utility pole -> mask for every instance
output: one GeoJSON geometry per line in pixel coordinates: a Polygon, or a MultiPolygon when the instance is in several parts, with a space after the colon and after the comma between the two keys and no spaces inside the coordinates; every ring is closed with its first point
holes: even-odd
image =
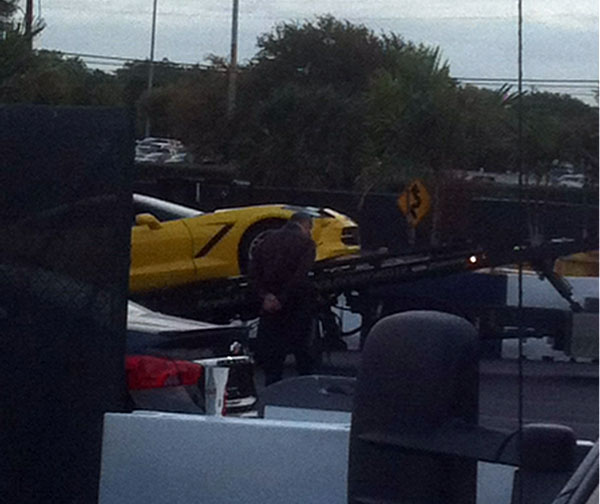
{"type": "MultiPolygon", "coordinates": [[[[152,22],[151,29],[150,55],[148,75],[147,94],[149,98],[153,86],[154,64],[155,42],[156,25],[157,5],[157,0],[153,0],[152,22]]],[[[149,115],[147,112],[146,116],[145,131],[145,137],[151,136],[150,135],[151,128],[149,115]]]]}
{"type": "Polygon", "coordinates": [[[25,21],[25,34],[30,51],[33,47],[32,27],[33,25],[33,0],[26,0],[25,18],[24,23],[25,21]]]}
{"type": "Polygon", "coordinates": [[[227,119],[231,121],[235,109],[236,93],[237,63],[237,51],[238,23],[239,0],[233,0],[232,26],[231,37],[231,49],[230,62],[228,74],[228,91],[227,114],[227,119]]]}

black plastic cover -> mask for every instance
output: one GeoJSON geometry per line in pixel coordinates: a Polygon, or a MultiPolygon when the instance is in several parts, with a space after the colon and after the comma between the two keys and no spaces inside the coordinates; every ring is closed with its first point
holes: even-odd
{"type": "Polygon", "coordinates": [[[0,341],[2,345],[0,370],[2,423],[0,444],[1,462],[0,494],[2,502],[33,502],[88,503],[97,502],[103,412],[123,410],[126,397],[124,362],[126,309],[128,278],[131,204],[131,178],[134,143],[131,114],[121,109],[63,108],[39,106],[0,106],[0,341]]]}
{"type": "Polygon", "coordinates": [[[476,488],[476,460],[435,453],[428,447],[406,447],[396,441],[405,435],[426,440],[451,420],[477,425],[478,400],[477,332],[473,326],[460,317],[444,313],[427,311],[415,311],[395,315],[382,319],[372,328],[363,351],[362,363],[357,380],[351,431],[348,482],[348,503],[370,502],[436,504],[474,504],[476,488]]]}

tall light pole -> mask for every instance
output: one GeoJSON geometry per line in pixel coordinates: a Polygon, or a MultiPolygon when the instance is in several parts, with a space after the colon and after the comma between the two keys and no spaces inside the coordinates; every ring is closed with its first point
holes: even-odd
{"type": "Polygon", "coordinates": [[[236,93],[237,63],[237,51],[238,23],[239,0],[233,0],[232,26],[231,35],[231,47],[230,62],[228,74],[228,90],[227,113],[228,120],[232,119],[235,107],[236,93]]]}
{"type": "MultiPolygon", "coordinates": [[[[148,76],[147,91],[149,97],[153,86],[154,64],[155,40],[156,28],[157,0],[153,0],[152,23],[151,30],[150,53],[148,76]]],[[[146,115],[145,132],[145,137],[150,136],[150,121],[149,114],[148,111],[146,115]]]]}
{"type": "Polygon", "coordinates": [[[27,43],[31,51],[33,44],[32,28],[33,26],[33,0],[26,0],[25,19],[25,34],[27,38],[27,43]]]}

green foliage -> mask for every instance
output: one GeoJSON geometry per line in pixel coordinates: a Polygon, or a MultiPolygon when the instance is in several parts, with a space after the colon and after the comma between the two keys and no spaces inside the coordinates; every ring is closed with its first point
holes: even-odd
{"type": "Polygon", "coordinates": [[[74,58],[64,58],[60,53],[48,51],[40,51],[35,53],[23,48],[24,40],[19,37],[15,37],[15,43],[13,47],[17,49],[7,58],[14,66],[3,76],[0,88],[0,99],[6,103],[28,103],[52,105],[114,105],[120,102],[119,94],[111,87],[112,81],[110,76],[99,71],[90,71],[81,60],[74,58]],[[15,53],[20,56],[15,58],[15,53]]]}
{"type": "Polygon", "coordinates": [[[292,83],[312,87],[322,85],[333,85],[339,90],[345,93],[363,90],[367,87],[370,76],[382,63],[381,41],[366,27],[337,20],[333,16],[328,15],[317,18],[315,22],[307,21],[300,23],[280,23],[271,33],[260,36],[257,43],[259,50],[249,69],[259,82],[254,90],[261,96],[260,90],[269,90],[275,87],[292,83]]]}
{"type": "Polygon", "coordinates": [[[460,127],[460,133],[462,137],[459,153],[461,157],[460,164],[456,168],[475,170],[483,169],[487,171],[503,171],[514,168],[516,148],[516,117],[512,108],[516,101],[516,97],[508,86],[503,86],[496,91],[485,89],[481,89],[468,85],[457,90],[460,127]]]}
{"type": "Polygon", "coordinates": [[[523,97],[523,114],[526,126],[525,130],[526,160],[529,164],[540,162],[549,166],[553,160],[568,160],[574,163],[585,162],[594,162],[597,166],[598,154],[598,111],[567,95],[544,93],[535,93],[523,97]]]}
{"type": "MultiPolygon", "coordinates": [[[[377,35],[362,25],[357,25],[326,15],[309,21],[281,23],[258,39],[258,51],[248,66],[239,68],[235,114],[231,121],[227,119],[228,60],[212,54],[209,68],[181,66],[167,61],[153,63],[153,89],[148,91],[149,61],[129,62],[112,74],[89,69],[81,60],[46,51],[33,51],[19,27],[9,28],[0,44],[0,101],[49,104],[120,105],[136,109],[140,135],[149,116],[153,134],[179,138],[194,150],[198,158],[225,159],[237,163],[245,177],[259,184],[364,190],[397,188],[413,177],[432,177],[442,185],[447,178],[444,173],[451,169],[501,171],[516,169],[517,102],[522,106],[524,142],[524,165],[541,172],[548,169],[554,160],[598,166],[598,109],[564,95],[534,93],[518,97],[508,85],[494,91],[456,84],[439,48],[415,44],[394,33],[377,35]]],[[[0,0],[0,13],[14,14],[15,0],[0,0]]]]}
{"type": "Polygon", "coordinates": [[[375,183],[374,176],[386,181],[399,180],[437,170],[452,164],[457,128],[456,92],[455,85],[450,77],[447,64],[442,64],[439,50],[402,43],[396,38],[385,38],[386,68],[377,71],[371,81],[371,85],[366,95],[368,141],[366,166],[369,171],[363,173],[363,182],[369,185],[375,183]]]}
{"type": "Polygon", "coordinates": [[[64,58],[60,52],[32,50],[32,40],[45,28],[42,20],[34,21],[31,32],[26,34],[23,24],[13,24],[11,17],[16,11],[19,2],[11,0],[0,0],[0,15],[9,21],[3,26],[4,34],[0,41],[0,103],[20,103],[86,105],[112,105],[120,103],[120,93],[113,86],[113,78],[104,72],[88,70],[85,64],[77,58],[64,58]]]}
{"type": "MultiPolygon", "coordinates": [[[[144,61],[126,62],[122,68],[116,70],[116,79],[122,89],[124,103],[130,106],[135,106],[147,91],[149,69],[150,61],[144,61]]],[[[179,65],[172,63],[167,60],[153,63],[153,88],[160,88],[174,83],[189,71],[179,65]]]]}
{"type": "Polygon", "coordinates": [[[0,0],[0,16],[6,19],[10,19],[14,13],[17,9],[18,5],[18,0],[0,0]]]}
{"type": "Polygon", "coordinates": [[[29,33],[25,33],[25,28],[24,23],[20,23],[14,19],[15,15],[18,11],[19,4],[19,0],[0,0],[0,93],[7,93],[6,89],[11,87],[10,79],[22,72],[26,70],[32,59],[33,54],[31,49],[32,45],[32,40],[36,36],[44,29],[45,25],[42,20],[34,20],[29,33]]]}
{"type": "Polygon", "coordinates": [[[173,82],[158,88],[145,100],[144,106],[152,118],[154,135],[171,136],[180,139],[193,150],[198,157],[217,158],[222,157],[228,136],[228,127],[225,116],[226,79],[224,73],[196,68],[183,73],[173,82]]]}
{"type": "Polygon", "coordinates": [[[361,101],[339,92],[332,86],[305,86],[289,83],[274,90],[268,98],[255,104],[251,120],[245,124],[243,130],[237,135],[235,149],[236,158],[244,160],[244,172],[250,180],[269,185],[289,185],[303,187],[347,188],[352,186],[360,168],[360,161],[356,145],[360,146],[364,132],[362,125],[363,114],[361,101]]]}
{"type": "Polygon", "coordinates": [[[313,186],[339,187],[374,186],[406,175],[407,171],[420,171],[438,168],[442,159],[445,163],[454,136],[456,117],[456,87],[449,75],[448,64],[442,63],[439,49],[413,44],[394,34],[377,37],[367,28],[336,20],[331,16],[322,16],[313,21],[279,24],[273,32],[258,39],[259,51],[248,70],[241,106],[244,113],[254,118],[253,127],[262,134],[238,143],[253,146],[241,151],[253,179],[272,182],[273,178],[298,179],[308,173],[307,182],[313,186]],[[264,152],[269,152],[268,164],[282,173],[268,175],[264,160],[257,161],[264,152]],[[327,176],[323,174],[339,171],[337,165],[345,166],[346,176],[327,176]],[[260,157],[248,155],[248,151],[261,153],[260,157]],[[279,120],[280,127],[273,127],[274,118],[279,120]]]}
{"type": "Polygon", "coordinates": [[[9,30],[6,34],[4,39],[0,41],[0,96],[13,93],[16,86],[13,84],[23,72],[25,72],[32,59],[32,56],[27,38],[22,35],[15,30],[9,30]]]}

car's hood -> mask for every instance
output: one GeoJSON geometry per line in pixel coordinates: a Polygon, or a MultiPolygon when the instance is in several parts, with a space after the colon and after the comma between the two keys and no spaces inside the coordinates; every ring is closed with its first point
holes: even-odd
{"type": "Polygon", "coordinates": [[[128,304],[127,327],[128,331],[137,331],[147,333],[178,332],[204,330],[228,327],[230,326],[220,325],[172,316],[153,311],[129,300],[128,304]]]}
{"type": "Polygon", "coordinates": [[[238,210],[244,210],[249,208],[256,209],[271,209],[284,210],[290,212],[290,214],[297,212],[304,212],[314,218],[333,218],[342,221],[347,225],[356,226],[355,222],[347,216],[327,207],[304,206],[280,203],[274,203],[272,204],[256,205],[240,207],[232,207],[217,209],[212,212],[216,214],[238,210]]]}

